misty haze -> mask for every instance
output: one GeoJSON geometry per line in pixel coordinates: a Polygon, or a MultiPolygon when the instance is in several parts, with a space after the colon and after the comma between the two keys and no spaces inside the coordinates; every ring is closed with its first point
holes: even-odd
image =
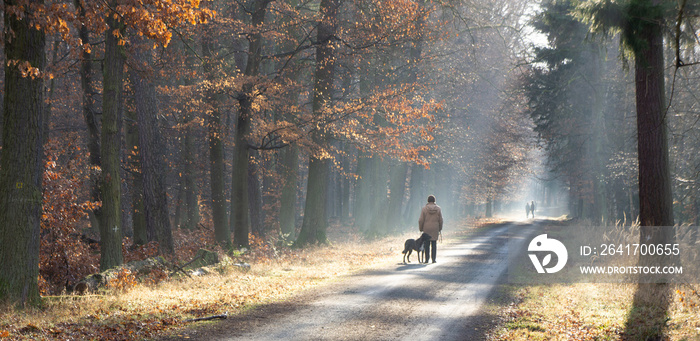
{"type": "Polygon", "coordinates": [[[409,340],[692,340],[700,338],[700,241],[700,81],[700,0],[307,0],[7,0],[2,10],[0,144],[0,339],[14,340],[409,340]]]}

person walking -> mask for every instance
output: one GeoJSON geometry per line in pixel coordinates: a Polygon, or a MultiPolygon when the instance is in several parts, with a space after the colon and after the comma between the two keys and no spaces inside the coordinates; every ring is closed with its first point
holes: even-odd
{"type": "Polygon", "coordinates": [[[535,204],[533,200],[530,205],[530,209],[533,220],[535,216],[534,214],[535,208],[535,204]]]}
{"type": "Polygon", "coordinates": [[[442,229],[443,225],[443,219],[440,207],[436,203],[436,199],[434,195],[429,195],[427,201],[429,202],[422,208],[419,220],[419,231],[426,233],[431,237],[430,240],[426,240],[424,243],[425,264],[428,262],[428,255],[430,255],[432,259],[432,263],[436,263],[437,240],[442,229]]]}
{"type": "Polygon", "coordinates": [[[530,204],[528,201],[526,204],[526,219],[529,218],[530,211],[531,209],[530,204]]]}

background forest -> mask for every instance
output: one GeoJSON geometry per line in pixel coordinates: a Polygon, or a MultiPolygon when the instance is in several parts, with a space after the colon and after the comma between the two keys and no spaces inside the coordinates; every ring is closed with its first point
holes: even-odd
{"type": "MultiPolygon", "coordinates": [[[[366,1],[362,0],[247,0],[235,1],[161,0],[49,1],[20,0],[4,2],[2,149],[0,206],[4,212],[24,212],[9,204],[26,197],[39,220],[21,214],[0,220],[0,264],[17,258],[17,276],[39,278],[38,292],[52,294],[94,272],[157,253],[187,261],[199,247],[219,245],[226,251],[251,247],[252,242],[301,247],[326,241],[328,227],[352,229],[370,237],[415,228],[417,213],[429,194],[435,194],[448,219],[483,217],[512,210],[521,215],[525,202],[535,200],[542,215],[567,215],[597,224],[632,223],[640,214],[634,72],[629,51],[613,31],[593,35],[596,21],[586,17],[586,4],[571,1],[419,0],[366,1]],[[40,225],[40,231],[11,229],[24,223],[40,225]],[[38,273],[25,273],[30,262],[39,262],[38,273]],[[37,153],[28,164],[14,155],[37,153]]],[[[664,61],[674,223],[697,225],[700,218],[698,100],[695,1],[668,2],[664,61]]]]}

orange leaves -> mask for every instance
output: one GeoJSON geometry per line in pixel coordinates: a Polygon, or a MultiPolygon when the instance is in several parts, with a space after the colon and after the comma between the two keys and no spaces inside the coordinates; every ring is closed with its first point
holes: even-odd
{"type": "MultiPolygon", "coordinates": [[[[82,277],[97,270],[97,256],[90,250],[90,246],[82,241],[78,232],[84,223],[88,211],[99,207],[99,203],[90,201],[81,196],[90,177],[94,176],[96,171],[87,166],[87,155],[83,154],[70,143],[62,145],[54,141],[49,141],[45,147],[46,156],[45,169],[43,183],[44,190],[43,197],[43,211],[41,224],[40,281],[41,290],[43,294],[53,294],[61,292],[66,284],[75,284],[82,277]]],[[[77,138],[68,136],[68,140],[77,140],[77,138]]]]}
{"type": "Polygon", "coordinates": [[[128,291],[132,288],[137,284],[136,276],[128,269],[122,268],[117,274],[114,278],[110,279],[107,284],[107,287],[113,290],[124,293],[128,291]]]}
{"type": "Polygon", "coordinates": [[[75,19],[74,11],[65,3],[53,3],[48,5],[33,3],[29,5],[27,14],[23,13],[25,8],[23,5],[6,6],[5,11],[11,13],[20,18],[29,17],[31,24],[36,30],[40,30],[47,34],[60,34],[64,40],[68,40],[70,33],[70,29],[67,24],[75,19]]]}
{"type": "Polygon", "coordinates": [[[380,44],[393,43],[401,41],[409,41],[414,40],[425,34],[422,24],[431,12],[414,0],[398,0],[396,1],[374,1],[370,3],[356,2],[357,9],[356,17],[349,27],[341,30],[341,37],[349,42],[351,46],[363,48],[380,44]]]}
{"type": "MultiPolygon", "coordinates": [[[[173,36],[172,29],[187,25],[196,25],[205,23],[215,17],[216,12],[212,10],[199,8],[200,0],[148,0],[140,1],[124,0],[114,7],[102,7],[86,4],[88,12],[81,18],[82,24],[97,29],[98,34],[100,29],[104,30],[104,21],[107,16],[120,21],[127,26],[134,28],[139,36],[145,36],[153,40],[158,44],[167,47],[173,36]]],[[[121,38],[120,43],[125,44],[128,38],[118,35],[118,30],[112,34],[121,38]]]]}
{"type": "Polygon", "coordinates": [[[432,129],[420,129],[420,137],[425,140],[427,141],[431,141],[433,140],[433,136],[429,133],[432,132],[432,129]]]}
{"type": "Polygon", "coordinates": [[[687,287],[682,290],[678,289],[675,290],[675,298],[674,300],[678,302],[678,305],[684,309],[691,310],[695,310],[700,304],[700,295],[696,289],[692,285],[688,284],[684,284],[682,286],[687,287]]]}
{"type": "Polygon", "coordinates": [[[29,61],[11,60],[7,60],[7,67],[16,67],[24,78],[30,77],[30,78],[34,79],[38,78],[42,76],[42,71],[37,68],[32,66],[29,61]]]}
{"type": "Polygon", "coordinates": [[[433,100],[425,100],[421,94],[426,90],[414,84],[402,84],[395,86],[378,87],[364,98],[336,105],[324,111],[324,120],[332,123],[330,127],[331,131],[342,139],[352,141],[361,148],[373,152],[392,156],[404,161],[416,162],[420,164],[426,163],[422,156],[431,148],[427,143],[433,140],[433,133],[437,125],[434,114],[442,110],[443,104],[433,100]]]}
{"type": "MultiPolygon", "coordinates": [[[[88,54],[92,51],[87,41],[83,42],[77,36],[75,28],[85,27],[94,34],[103,34],[107,26],[105,22],[106,18],[112,18],[134,29],[138,35],[150,38],[158,45],[167,47],[173,36],[172,29],[187,25],[197,25],[212,20],[217,13],[213,10],[200,8],[200,0],[121,0],[116,4],[105,6],[101,2],[81,1],[77,8],[67,2],[57,2],[49,4],[27,4],[22,2],[18,5],[7,5],[4,9],[5,13],[23,20],[31,20],[31,25],[34,29],[43,31],[47,35],[59,34],[62,40],[70,45],[76,47],[75,52],[80,48],[88,54]]],[[[119,30],[115,30],[111,33],[119,39],[119,45],[125,45],[129,39],[119,30]]],[[[36,69],[25,68],[22,73],[27,77],[36,77],[40,74],[36,69]]]]}

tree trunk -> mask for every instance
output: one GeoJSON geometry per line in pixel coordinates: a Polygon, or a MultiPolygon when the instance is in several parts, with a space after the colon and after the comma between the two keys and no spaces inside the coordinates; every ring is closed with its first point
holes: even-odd
{"type": "Polygon", "coordinates": [[[280,201],[281,201],[280,213],[280,229],[282,234],[293,238],[295,233],[296,206],[297,198],[298,164],[299,156],[297,146],[290,145],[281,152],[282,172],[284,179],[280,201]]]}
{"type": "Polygon", "coordinates": [[[131,184],[132,205],[133,237],[134,244],[141,245],[147,244],[148,240],[146,229],[146,224],[143,201],[143,187],[142,168],[139,160],[140,156],[138,129],[138,118],[135,111],[129,110],[126,114],[128,119],[126,125],[126,137],[127,159],[128,169],[132,179],[131,184]]]}
{"type": "Polygon", "coordinates": [[[100,192],[101,192],[102,205],[100,218],[101,254],[100,265],[102,271],[123,264],[122,250],[121,199],[120,151],[121,139],[121,108],[124,66],[126,57],[124,46],[120,44],[120,38],[115,36],[114,31],[123,33],[123,24],[110,14],[106,19],[109,28],[105,31],[105,58],[103,68],[103,102],[101,148],[101,158],[102,168],[100,192]]]}
{"type": "MultiPolygon", "coordinates": [[[[92,84],[93,78],[93,73],[92,69],[93,63],[91,53],[84,49],[81,53],[80,70],[80,80],[82,96],[82,110],[88,133],[87,147],[90,154],[90,163],[92,166],[101,167],[100,138],[100,131],[98,119],[94,109],[95,100],[93,96],[96,92],[92,84]]],[[[83,45],[89,46],[90,42],[88,29],[86,25],[81,25],[78,31],[79,37],[83,45]]],[[[90,213],[92,227],[95,232],[99,231],[100,207],[90,213]]],[[[96,202],[100,200],[99,180],[95,179],[91,191],[91,200],[96,202]]],[[[81,17],[85,16],[85,11],[80,0],[74,0],[74,4],[78,10],[81,17]]]]}
{"type": "Polygon", "coordinates": [[[196,228],[199,223],[200,218],[197,185],[197,170],[195,166],[195,145],[194,128],[192,122],[192,114],[186,113],[183,119],[183,129],[181,143],[180,171],[182,172],[178,178],[180,187],[177,197],[175,220],[175,226],[181,228],[192,229],[196,228]]]}
{"type": "MultiPolygon", "coordinates": [[[[193,229],[197,227],[200,220],[199,199],[198,195],[196,158],[194,128],[194,124],[186,124],[186,128],[184,142],[184,155],[185,171],[184,188],[185,220],[183,226],[188,229],[193,229]]],[[[187,114],[186,119],[187,123],[192,122],[192,115],[187,114]]]]}
{"type": "MultiPolygon", "coordinates": [[[[0,159],[0,302],[10,302],[22,305],[40,303],[38,284],[39,269],[40,225],[42,203],[43,145],[43,124],[45,105],[43,97],[43,82],[41,77],[23,77],[17,65],[5,64],[3,112],[3,147],[0,159]]],[[[43,32],[33,29],[30,25],[27,5],[24,21],[5,11],[4,20],[5,35],[4,40],[5,60],[26,61],[43,72],[45,65],[45,37],[43,32]]],[[[5,6],[14,6],[17,2],[5,0],[5,6]]],[[[43,1],[29,1],[33,4],[43,4],[43,1]]]]}
{"type": "MultiPolygon", "coordinates": [[[[161,255],[173,254],[173,245],[172,230],[168,208],[166,187],[165,183],[166,167],[163,153],[165,149],[160,132],[160,125],[158,121],[158,107],[155,84],[132,67],[131,72],[131,81],[134,91],[135,106],[137,111],[141,166],[143,182],[143,187],[134,189],[143,191],[143,203],[146,222],[147,237],[149,241],[157,241],[159,245],[159,251],[161,255]]],[[[145,65],[152,64],[152,57],[149,52],[138,51],[135,57],[145,65]]]]}
{"type": "Polygon", "coordinates": [[[220,117],[221,113],[218,109],[214,109],[209,120],[209,136],[210,166],[210,177],[212,204],[212,215],[215,233],[215,239],[220,243],[226,245],[230,244],[230,231],[226,224],[227,216],[225,194],[225,186],[226,182],[224,177],[225,173],[224,155],[224,151],[222,139],[224,132],[220,117]]]}
{"type": "Polygon", "coordinates": [[[278,152],[271,152],[269,155],[265,156],[262,165],[259,169],[262,171],[261,177],[261,200],[260,204],[262,214],[261,218],[262,232],[266,234],[275,232],[279,236],[279,210],[277,205],[279,204],[279,195],[281,188],[281,182],[279,169],[280,163],[278,152]]]}
{"type": "Polygon", "coordinates": [[[174,228],[182,228],[185,220],[184,215],[186,209],[185,204],[184,178],[182,175],[184,172],[184,163],[180,163],[178,169],[179,174],[176,180],[175,180],[177,184],[175,198],[175,211],[173,225],[174,228]]]}
{"type": "MultiPolygon", "coordinates": [[[[249,245],[248,235],[249,231],[250,211],[248,196],[248,188],[249,148],[246,136],[250,130],[250,121],[254,112],[253,104],[258,94],[254,93],[255,89],[253,82],[244,83],[242,94],[239,98],[240,111],[237,119],[234,153],[232,184],[232,207],[231,226],[234,231],[234,243],[241,248],[249,245]]],[[[251,36],[249,48],[249,55],[244,74],[251,78],[258,75],[262,54],[262,34],[258,32],[251,36]]],[[[266,13],[266,9],[271,0],[256,0],[253,6],[251,21],[252,27],[262,27],[266,13]]]]}
{"type": "MultiPolygon", "coordinates": [[[[225,246],[230,245],[230,231],[227,224],[227,217],[225,193],[225,185],[226,187],[225,174],[224,153],[223,138],[225,133],[221,118],[221,112],[218,107],[219,103],[218,95],[214,94],[212,90],[208,90],[206,95],[208,103],[212,106],[212,110],[209,115],[208,124],[209,155],[210,159],[210,182],[212,202],[212,215],[216,241],[225,246]]],[[[202,41],[202,52],[204,59],[203,68],[206,76],[210,81],[214,81],[215,76],[214,58],[216,58],[213,52],[214,46],[211,29],[206,29],[202,41]]]]}
{"type": "MultiPolygon", "coordinates": [[[[674,225],[668,149],[665,91],[664,87],[663,26],[664,21],[661,0],[633,0],[629,7],[633,19],[625,33],[633,36],[637,45],[633,47],[635,59],[635,73],[639,171],[640,243],[649,244],[674,244],[674,225]]],[[[662,339],[668,321],[667,317],[672,297],[671,288],[664,278],[657,277],[653,279],[663,283],[639,283],[633,299],[632,308],[626,322],[626,335],[642,336],[647,339],[662,339]]],[[[639,266],[663,266],[675,261],[672,257],[646,255],[639,258],[639,266]]]]}
{"type": "MultiPolygon", "coordinates": [[[[329,184],[327,196],[327,216],[328,222],[335,218],[339,216],[338,210],[341,206],[340,199],[342,190],[343,189],[339,187],[340,185],[338,174],[339,172],[333,167],[331,167],[329,175],[329,184]]],[[[333,148],[338,148],[336,143],[333,148]]]]}
{"type": "MultiPolygon", "coordinates": [[[[317,41],[319,45],[316,50],[316,60],[312,106],[312,110],[314,118],[322,121],[323,111],[331,104],[333,88],[335,61],[335,44],[333,40],[337,30],[337,18],[341,0],[321,0],[319,11],[322,19],[317,28],[317,41]]],[[[295,246],[300,247],[310,243],[327,243],[326,232],[327,228],[326,213],[326,198],[330,161],[326,158],[322,158],[311,154],[310,159],[304,220],[300,234],[295,242],[295,246]]],[[[321,131],[316,131],[313,136],[314,142],[323,147],[328,142],[322,127],[321,131]]]]}
{"type": "Polygon", "coordinates": [[[637,117],[639,174],[640,219],[642,226],[672,226],[674,222],[673,215],[668,147],[665,90],[664,89],[663,30],[659,22],[655,20],[643,24],[644,30],[639,38],[644,39],[646,48],[638,48],[635,52],[635,74],[637,117]]]}
{"type": "MultiPolygon", "coordinates": [[[[260,168],[258,167],[256,163],[250,163],[248,169],[247,175],[248,195],[249,201],[250,223],[251,231],[260,236],[264,234],[263,222],[263,218],[262,206],[263,208],[262,198],[260,178],[258,174],[260,168]]],[[[255,152],[250,158],[259,158],[259,153],[255,152]]]]}
{"type": "Polygon", "coordinates": [[[351,168],[351,163],[352,147],[346,144],[345,147],[345,154],[343,158],[343,173],[341,177],[342,187],[343,185],[342,206],[341,219],[339,220],[343,223],[346,223],[350,217],[351,196],[352,188],[352,183],[350,178],[349,171],[351,168]]]}
{"type": "Polygon", "coordinates": [[[329,167],[329,161],[326,159],[320,159],[315,157],[311,157],[309,163],[309,171],[307,185],[307,192],[304,218],[301,230],[294,245],[298,248],[308,244],[327,243],[326,229],[327,231],[326,208],[326,197],[328,183],[329,167]]]}
{"type": "MultiPolygon", "coordinates": [[[[248,130],[249,121],[244,116],[244,107],[242,107],[237,121],[234,151],[231,200],[232,205],[231,212],[231,228],[234,232],[234,242],[237,247],[246,247],[250,244],[248,235],[250,231],[249,223],[250,219],[249,214],[250,214],[248,190],[249,152],[248,143],[245,138],[245,134],[248,130]]],[[[250,114],[250,106],[246,103],[245,110],[245,114],[250,114]]]]}

